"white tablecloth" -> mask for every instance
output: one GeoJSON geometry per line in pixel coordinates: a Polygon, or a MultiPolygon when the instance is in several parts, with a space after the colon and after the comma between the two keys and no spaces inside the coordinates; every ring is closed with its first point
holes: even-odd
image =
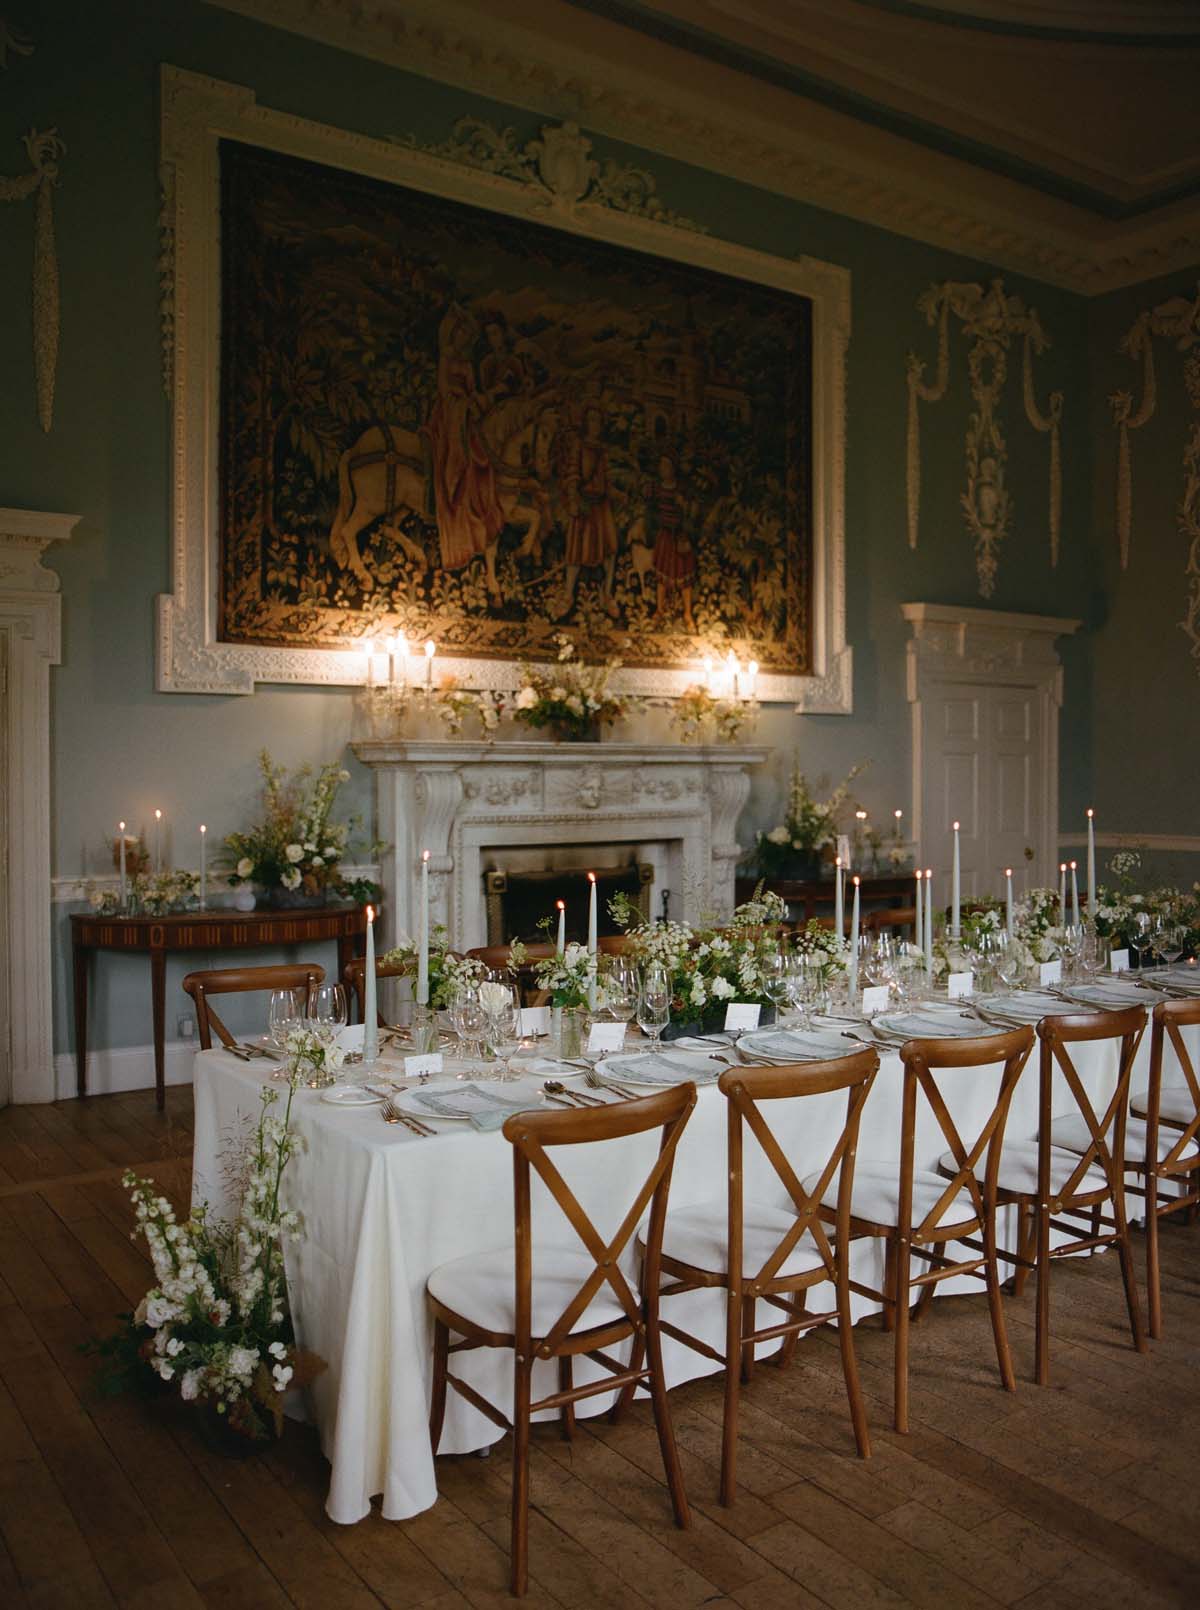
{"type": "MultiPolygon", "coordinates": [[[[287,1253],[290,1298],[298,1339],[329,1365],[311,1389],[311,1405],[333,1473],[326,1511],[337,1522],[355,1523],[380,1494],[385,1518],[402,1519],[432,1506],[438,1493],[427,1429],[431,1336],[425,1301],[426,1277],[443,1261],[512,1242],[512,1149],[499,1133],[485,1134],[448,1121],[428,1140],[381,1122],[377,1106],[350,1111],[333,1107],[306,1089],[297,1094],[292,1118],[307,1147],[289,1166],[286,1195],[304,1214],[305,1235],[287,1253]]],[[[218,1050],[195,1057],[194,1195],[219,1213],[227,1209],[221,1163],[230,1135],[257,1115],[262,1076],[255,1067],[218,1050]]],[[[599,1226],[615,1228],[652,1163],[658,1134],[556,1152],[555,1161],[599,1226]]],[[[713,1087],[703,1089],[677,1155],[671,1202],[683,1205],[719,1198],[724,1189],[726,1123],[724,1099],[713,1087]]],[[[825,1163],[844,1118],[844,1096],[822,1096],[790,1104],[772,1119],[799,1177],[825,1163]]],[[[899,1150],[901,1066],[898,1056],[886,1053],[864,1114],[859,1156],[895,1160],[899,1150]]],[[[994,1104],[999,1069],[953,1071],[944,1077],[948,1103],[968,1144],[994,1104]]],[[[497,1427],[451,1391],[440,1451],[462,1454],[498,1440],[497,1427]]],[[[503,1350],[483,1350],[457,1357],[454,1367],[499,1406],[510,1407],[511,1357],[503,1350]]],[[[719,1292],[703,1291],[671,1299],[680,1322],[722,1346],[725,1309],[719,1292]]],[[[1078,1046],[1079,1071],[1097,1104],[1110,1096],[1116,1070],[1115,1045],[1078,1046]]],[[[1027,1140],[1036,1133],[1037,1047],[1014,1094],[1008,1136],[1027,1140]]],[[[787,1205],[786,1195],[751,1137],[747,1136],[747,1194],[787,1205]]],[[[666,1340],[666,1367],[672,1385],[715,1369],[709,1360],[666,1340]]],[[[535,1180],[535,1233],[569,1245],[572,1233],[535,1180]]],[[[916,1149],[917,1167],[933,1167],[947,1146],[923,1102],[916,1149]]],[[[877,1242],[857,1242],[854,1271],[865,1283],[879,1285],[883,1263],[877,1242]]],[[[1134,1090],[1146,1084],[1148,1032],[1134,1074],[1134,1090]]],[[[601,1413],[611,1399],[601,1395],[580,1405],[580,1412],[601,1413]]],[[[980,1289],[975,1281],[945,1281],[937,1290],[980,1289]]],[[[1055,1113],[1073,1110],[1065,1088],[1055,1113]]],[[[545,1390],[556,1389],[546,1364],[545,1390]]]]}

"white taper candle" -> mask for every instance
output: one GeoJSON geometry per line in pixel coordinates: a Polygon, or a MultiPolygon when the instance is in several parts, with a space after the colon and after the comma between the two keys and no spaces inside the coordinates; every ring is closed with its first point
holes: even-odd
{"type": "Polygon", "coordinates": [[[199,899],[201,911],[206,909],[207,881],[207,829],[205,824],[200,824],[200,876],[199,899]]]}
{"type": "Polygon", "coordinates": [[[565,902],[559,899],[556,903],[558,915],[556,949],[559,956],[563,956],[565,949],[565,902]]]}
{"type": "Polygon", "coordinates": [[[1006,929],[1009,939],[1014,936],[1014,912],[1013,879],[1012,868],[1008,867],[1005,872],[1006,880],[1006,929]]]}
{"type": "Polygon", "coordinates": [[[124,909],[127,899],[127,881],[125,821],[119,821],[119,896],[121,908],[124,909]]]}
{"type": "Polygon", "coordinates": [[[592,960],[592,974],[589,986],[589,1008],[593,1013],[596,1008],[596,978],[595,973],[598,944],[597,913],[597,889],[595,872],[588,872],[589,886],[588,953],[592,960]]]}
{"type": "Polygon", "coordinates": [[[951,936],[955,938],[959,937],[961,930],[960,914],[961,894],[960,849],[960,823],[956,820],[953,824],[952,898],[951,903],[951,936]]]}
{"type": "Polygon", "coordinates": [[[932,884],[933,874],[932,869],[926,868],[925,875],[926,914],[925,935],[926,967],[932,979],[933,953],[933,897],[932,884]]]}
{"type": "Polygon", "coordinates": [[[1087,817],[1087,844],[1086,885],[1089,913],[1094,916],[1097,904],[1095,846],[1095,813],[1093,808],[1088,808],[1086,813],[1087,817]]]}
{"type": "Polygon", "coordinates": [[[840,940],[844,935],[844,902],[843,883],[845,874],[842,859],[840,855],[835,858],[835,932],[840,940]]]}
{"type": "Polygon", "coordinates": [[[914,942],[918,950],[923,952],[924,948],[923,931],[923,904],[922,871],[918,867],[915,872],[916,895],[915,900],[915,913],[914,942]]]}
{"type": "Polygon", "coordinates": [[[429,907],[428,876],[430,852],[426,850],[422,852],[418,920],[418,970],[416,994],[416,1005],[429,1006],[429,907]]]}
{"type": "Polygon", "coordinates": [[[1076,926],[1080,925],[1080,914],[1079,895],[1077,875],[1077,862],[1073,860],[1069,863],[1070,871],[1072,906],[1072,923],[1076,926]]]}
{"type": "Polygon", "coordinates": [[[858,991],[858,955],[860,924],[860,877],[855,875],[853,879],[853,896],[848,967],[848,991],[852,1008],[858,991]]]}
{"type": "Polygon", "coordinates": [[[375,912],[369,903],[366,908],[366,948],[364,966],[364,1013],[363,1066],[370,1066],[377,1060],[379,1051],[376,968],[374,929],[375,912]]]}

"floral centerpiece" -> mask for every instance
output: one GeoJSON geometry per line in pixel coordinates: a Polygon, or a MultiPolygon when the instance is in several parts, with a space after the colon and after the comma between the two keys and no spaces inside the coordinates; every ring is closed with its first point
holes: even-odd
{"type": "Polygon", "coordinates": [[[569,638],[559,633],[555,640],[558,646],[557,660],[547,665],[523,664],[519,667],[521,680],[513,704],[513,714],[517,720],[536,729],[549,728],[565,741],[582,741],[598,738],[602,722],[615,720],[627,712],[630,700],[610,692],[609,681],[622,662],[615,657],[600,665],[589,665],[576,658],[574,646],[569,638]]]}
{"type": "Polygon", "coordinates": [[[1185,931],[1185,954],[1200,954],[1200,884],[1194,885],[1191,892],[1165,886],[1143,892],[1135,888],[1135,878],[1142,865],[1141,855],[1135,850],[1123,850],[1114,855],[1109,865],[1113,880],[1098,887],[1094,918],[1097,933],[1119,947],[1128,947],[1139,929],[1141,918],[1148,917],[1152,926],[1160,922],[1180,927],[1185,931]]]}
{"type": "Polygon", "coordinates": [[[779,952],[775,928],[786,916],[786,903],[778,896],[759,887],[752,899],[736,908],[728,924],[696,927],[684,923],[647,921],[623,892],[613,896],[608,908],[629,939],[629,953],[638,965],[661,962],[670,980],[672,1023],[664,1033],[664,1038],[723,1023],[726,1005],[732,1001],[759,1005],[767,1015],[775,1009],[766,992],[768,958],[779,952]]]}
{"type": "Polygon", "coordinates": [[[291,1127],[291,1109],[299,1078],[290,1079],[282,1118],[272,1112],[280,1096],[275,1088],[263,1087],[259,1116],[247,1143],[229,1166],[239,1201],[235,1219],[228,1222],[212,1219],[205,1204],[196,1204],[183,1222],[154,1182],[129,1170],[122,1176],[135,1210],[136,1233],[146,1237],[156,1281],[115,1336],[90,1348],[109,1363],[100,1383],[103,1390],[117,1391],[151,1372],[207,1413],[207,1423],[232,1439],[225,1451],[247,1451],[282,1431],[282,1395],[289,1386],[305,1384],[325,1365],[297,1347],[288,1306],[283,1250],[284,1236],[300,1234],[299,1216],[283,1201],[283,1175],[301,1144],[291,1127]]]}
{"type": "Polygon", "coordinates": [[[450,737],[457,738],[461,736],[468,722],[477,722],[483,737],[489,740],[495,733],[505,709],[504,696],[492,690],[472,690],[464,688],[453,678],[446,678],[441,684],[434,698],[435,708],[450,737]]]}
{"type": "Polygon", "coordinates": [[[738,699],[718,697],[702,684],[694,684],[684,689],[673,705],[671,722],[684,742],[699,742],[707,728],[717,742],[734,743],[743,728],[751,724],[758,713],[758,705],[738,699]]]}
{"type": "Polygon", "coordinates": [[[183,869],[175,869],[154,873],[142,871],[130,876],[127,868],[127,893],[125,907],[121,906],[119,889],[101,888],[90,882],[84,887],[90,908],[99,915],[111,915],[120,912],[159,916],[195,909],[199,899],[199,874],[183,869]]]}
{"type": "Polygon", "coordinates": [[[334,823],[331,818],[337,792],[350,775],[336,763],[328,763],[315,770],[307,764],[289,777],[286,767],[276,766],[265,749],[261,754],[263,819],[252,828],[228,835],[225,841],[225,860],[229,867],[228,880],[231,885],[254,884],[266,891],[269,900],[278,905],[320,905],[333,889],[340,892],[338,869],[356,822],[334,823]]]}
{"type": "Polygon", "coordinates": [[[552,1006],[559,1008],[580,1008],[588,1006],[597,975],[595,959],[581,943],[569,942],[563,950],[534,964],[534,974],[540,988],[550,993],[552,1006]]]}
{"type": "MultiPolygon", "coordinates": [[[[449,947],[449,933],[443,924],[435,924],[431,930],[429,938],[429,1005],[436,1010],[447,1010],[457,987],[462,982],[479,982],[486,974],[487,968],[480,959],[456,955],[449,947]]],[[[382,964],[402,968],[402,975],[416,979],[419,958],[417,941],[409,936],[401,936],[396,944],[380,957],[382,964]]]]}
{"type": "Polygon", "coordinates": [[[768,831],[759,833],[753,861],[759,875],[768,878],[789,877],[812,878],[818,874],[822,850],[836,841],[843,815],[851,804],[850,785],[865,768],[863,764],[856,764],[843,780],[822,801],[815,797],[805,775],[797,763],[793,768],[789,785],[787,808],[783,821],[768,831]]]}
{"type": "Polygon", "coordinates": [[[1018,899],[1014,906],[1014,935],[1027,951],[1030,964],[1040,964],[1058,958],[1062,952],[1063,929],[1061,924],[1058,892],[1051,888],[1032,888],[1018,899]]]}

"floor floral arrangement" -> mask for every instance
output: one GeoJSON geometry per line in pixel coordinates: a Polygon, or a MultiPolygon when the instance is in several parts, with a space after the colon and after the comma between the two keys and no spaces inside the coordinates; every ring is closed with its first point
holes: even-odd
{"type": "Polygon", "coordinates": [[[88,1349],[101,1357],[100,1390],[111,1393],[155,1377],[201,1411],[208,1435],[217,1429],[228,1441],[223,1451],[250,1451],[282,1432],[284,1391],[307,1383],[325,1367],[322,1361],[297,1346],[288,1305],[283,1238],[301,1235],[299,1216],[284,1203],[284,1171],[303,1145],[291,1126],[293,1098],[303,1079],[303,1058],[293,1058],[283,1114],[277,1117],[278,1089],[264,1086],[256,1125],[229,1160],[228,1175],[239,1206],[232,1220],[213,1219],[202,1202],[182,1222],[156,1183],[129,1170],[122,1176],[135,1211],[135,1235],[146,1238],[156,1281],[114,1336],[88,1349]]]}

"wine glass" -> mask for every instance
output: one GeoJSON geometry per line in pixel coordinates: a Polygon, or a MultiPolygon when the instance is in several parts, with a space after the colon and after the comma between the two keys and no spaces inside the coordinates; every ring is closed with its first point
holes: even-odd
{"type": "Polygon", "coordinates": [[[480,994],[480,984],[474,981],[463,981],[457,985],[450,1003],[450,1020],[459,1041],[459,1055],[465,1060],[471,1060],[473,1046],[478,1049],[487,1026],[487,1011],[480,994]]]}
{"type": "Polygon", "coordinates": [[[344,986],[339,983],[322,983],[313,988],[308,1002],[307,1020],[326,1044],[332,1044],[339,1030],[345,1026],[348,1020],[348,1004],[344,986]]]}
{"type": "Polygon", "coordinates": [[[670,1021],[670,985],[665,966],[660,963],[651,963],[643,972],[636,1010],[636,1017],[639,1027],[652,1039],[651,1051],[658,1052],[661,1048],[661,1033],[670,1021]]]}
{"type": "Polygon", "coordinates": [[[998,980],[1007,992],[1018,989],[1023,981],[1025,974],[1026,962],[1023,948],[1019,942],[1005,932],[998,936],[994,954],[995,971],[998,980]]]}
{"type": "Polygon", "coordinates": [[[1064,925],[1061,931],[1062,937],[1059,946],[1063,964],[1063,982],[1075,981],[1078,964],[1084,941],[1084,930],[1081,924],[1068,923],[1064,925]]]}
{"type": "Polygon", "coordinates": [[[1092,979],[1106,967],[1108,959],[1106,944],[1093,925],[1088,924],[1084,930],[1083,941],[1079,956],[1079,965],[1088,980],[1092,979]]]}
{"type": "Polygon", "coordinates": [[[1150,914],[1144,911],[1136,915],[1134,927],[1128,938],[1128,946],[1134,953],[1134,958],[1139,971],[1146,967],[1146,958],[1153,946],[1153,929],[1150,914]]]}
{"type": "Polygon", "coordinates": [[[511,1067],[511,1059],[520,1046],[521,1004],[519,988],[511,982],[493,979],[480,984],[479,995],[486,1014],[488,1040],[499,1061],[498,1079],[504,1081],[515,1077],[511,1067]]]}
{"type": "Polygon", "coordinates": [[[1171,922],[1158,922],[1153,933],[1153,948],[1165,966],[1169,967],[1179,960],[1183,952],[1185,937],[1184,928],[1171,922]]]}
{"type": "MultiPolygon", "coordinates": [[[[282,1058],[286,1059],[288,1038],[294,1031],[302,1026],[305,1014],[305,990],[301,987],[274,989],[270,997],[268,1011],[268,1036],[271,1043],[282,1058]]],[[[272,1071],[272,1078],[283,1078],[286,1073],[286,1066],[272,1071]]]]}
{"type": "Polygon", "coordinates": [[[762,964],[764,993],[775,1008],[777,1019],[781,1024],[788,1007],[792,1002],[793,986],[788,959],[782,952],[776,951],[765,957],[762,964]]]}
{"type": "Polygon", "coordinates": [[[636,967],[625,958],[614,957],[609,959],[601,974],[600,983],[602,1010],[614,1021],[628,1023],[633,1019],[636,1010],[639,991],[636,967]]]}

